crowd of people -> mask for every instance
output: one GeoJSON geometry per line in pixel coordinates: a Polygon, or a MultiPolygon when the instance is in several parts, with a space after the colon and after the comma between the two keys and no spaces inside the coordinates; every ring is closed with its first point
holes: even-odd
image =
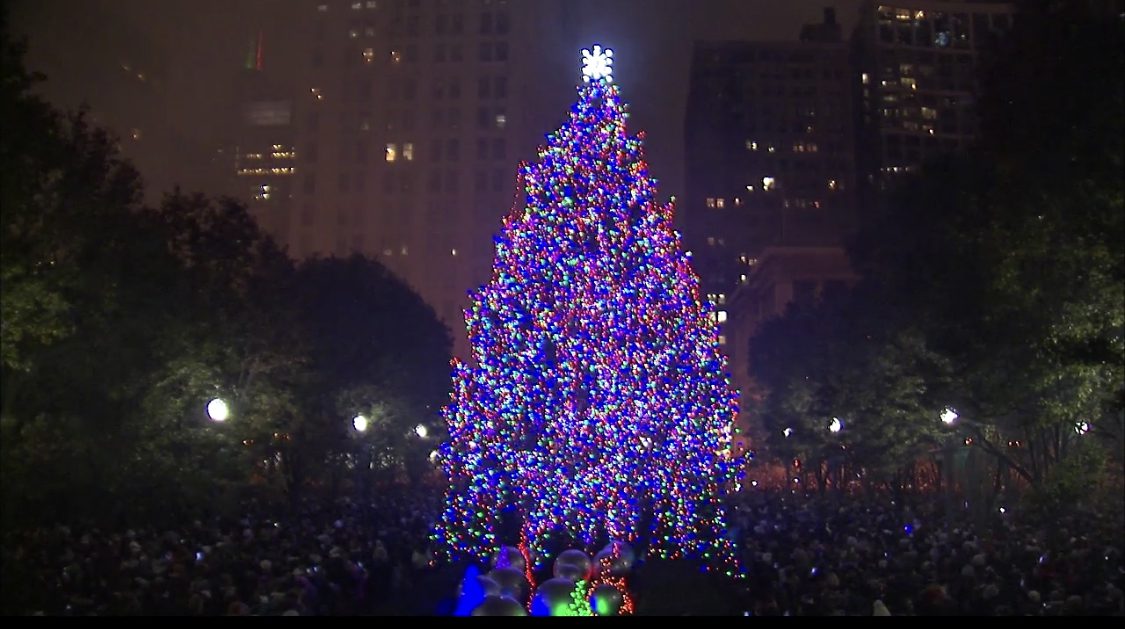
{"type": "Polygon", "coordinates": [[[1071,514],[1041,526],[998,511],[989,521],[973,523],[957,514],[943,515],[941,500],[930,497],[903,504],[889,497],[812,498],[784,493],[749,493],[735,503],[733,517],[748,576],[748,612],[757,615],[963,615],[986,616],[1125,615],[1121,583],[1125,575],[1120,548],[1122,525],[1117,517],[1071,514]]]}
{"type": "MultiPolygon", "coordinates": [[[[427,534],[440,504],[434,495],[388,492],[366,510],[347,500],[327,505],[308,503],[285,517],[252,506],[238,519],[213,518],[187,521],[182,526],[118,530],[72,525],[3,533],[3,612],[21,615],[340,615],[442,613],[434,603],[441,595],[451,599],[463,567],[444,566],[446,583],[434,587],[420,584],[440,571],[427,534]]],[[[730,535],[738,541],[747,578],[739,589],[747,615],[810,615],[1125,615],[1122,587],[1121,522],[1072,514],[1045,528],[1001,514],[985,525],[949,520],[940,513],[941,501],[919,497],[908,506],[889,497],[832,499],[769,491],[750,491],[732,500],[730,535]]],[[[643,602],[644,591],[631,594],[643,602]]]]}
{"type": "Polygon", "coordinates": [[[434,517],[434,500],[397,492],[382,494],[372,508],[366,510],[347,500],[329,505],[306,502],[292,515],[282,516],[252,507],[239,519],[194,520],[173,528],[136,528],[110,531],[95,527],[63,526],[4,533],[4,613],[27,615],[353,615],[379,613],[406,613],[401,594],[410,590],[413,578],[433,565],[434,559],[429,547],[428,528],[434,517]]]}

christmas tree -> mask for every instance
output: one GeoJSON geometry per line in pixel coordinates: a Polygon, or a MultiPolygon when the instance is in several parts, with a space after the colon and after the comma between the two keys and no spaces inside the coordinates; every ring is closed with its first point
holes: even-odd
{"type": "Polygon", "coordinates": [[[472,364],[454,360],[453,393],[444,413],[451,436],[440,451],[449,484],[445,509],[434,533],[453,557],[484,558],[502,542],[498,532],[505,513],[518,515],[521,543],[540,564],[546,557],[545,543],[552,530],[562,530],[587,551],[606,538],[634,541],[644,537],[651,552],[667,557],[729,557],[721,498],[736,476],[729,448],[729,430],[738,406],[729,382],[711,306],[699,302],[698,280],[672,226],[673,206],[655,202],[656,182],[648,176],[640,136],[630,137],[626,131],[627,112],[612,78],[612,50],[584,50],[584,79],[567,123],[549,137],[536,162],[519,167],[527,202],[507,216],[497,240],[492,280],[474,294],[466,319],[473,355],[472,364]]]}

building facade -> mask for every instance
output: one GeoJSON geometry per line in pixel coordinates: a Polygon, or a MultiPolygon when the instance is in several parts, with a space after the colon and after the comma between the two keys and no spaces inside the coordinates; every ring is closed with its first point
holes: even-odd
{"type": "Polygon", "coordinates": [[[234,111],[236,118],[228,136],[234,142],[222,151],[230,162],[228,172],[234,173],[230,194],[244,200],[250,213],[262,228],[278,242],[286,242],[290,235],[293,198],[293,183],[297,175],[297,161],[292,88],[264,73],[262,35],[260,32],[248,52],[245,64],[238,74],[236,92],[238,101],[234,111]]]}
{"type": "Polygon", "coordinates": [[[1015,9],[1014,4],[1004,3],[928,0],[904,0],[889,3],[865,2],[852,40],[860,86],[860,163],[865,181],[876,189],[882,188],[890,175],[913,171],[931,155],[965,149],[977,134],[978,122],[975,113],[975,96],[978,92],[977,73],[981,54],[993,48],[1003,33],[1011,27],[1015,9]]]}
{"type": "Polygon", "coordinates": [[[842,41],[833,11],[826,10],[824,23],[804,27],[801,41],[789,43],[696,43],[693,55],[685,130],[686,194],[683,225],[686,247],[692,252],[694,268],[701,278],[702,292],[715,303],[718,322],[725,323],[730,294],[747,280],[767,246],[819,246],[839,244],[855,223],[854,112],[848,49],[842,41]]]}
{"type": "Polygon", "coordinates": [[[503,217],[519,200],[516,177],[519,160],[530,158],[552,121],[535,118],[557,91],[543,84],[543,72],[552,68],[537,52],[549,47],[569,46],[576,18],[566,2],[510,2],[506,0],[324,0],[308,3],[294,42],[303,48],[295,76],[293,120],[297,155],[286,244],[293,258],[361,253],[378,259],[421,294],[453,332],[456,354],[468,357],[462,311],[468,304],[467,292],[488,281],[494,254],[493,239],[503,217]]]}

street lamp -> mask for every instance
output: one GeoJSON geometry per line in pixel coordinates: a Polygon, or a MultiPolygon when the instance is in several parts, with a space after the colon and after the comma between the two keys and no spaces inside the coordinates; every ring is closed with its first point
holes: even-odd
{"type": "Polygon", "coordinates": [[[421,438],[426,438],[428,434],[428,430],[424,424],[418,424],[414,429],[414,433],[421,438]]]}
{"type": "MultiPolygon", "coordinates": [[[[945,494],[946,524],[948,529],[952,522],[954,478],[954,464],[953,460],[956,450],[955,443],[957,438],[955,434],[951,434],[946,437],[945,442],[942,463],[945,479],[945,494]]],[[[959,419],[959,415],[953,407],[945,407],[940,414],[940,420],[946,426],[951,426],[959,419]]]]}
{"type": "Polygon", "coordinates": [[[217,422],[223,422],[229,417],[230,413],[228,405],[221,398],[214,398],[206,405],[206,411],[210,420],[217,422]]]}
{"type": "Polygon", "coordinates": [[[833,433],[838,433],[842,430],[843,424],[839,418],[834,417],[831,421],[828,426],[828,430],[833,433]]]}
{"type": "Polygon", "coordinates": [[[1077,435],[1083,435],[1089,432],[1090,426],[1088,422],[1082,421],[1075,425],[1074,429],[1077,435]]]}
{"type": "Polygon", "coordinates": [[[356,431],[360,433],[364,433],[368,428],[369,424],[369,421],[364,415],[360,414],[354,417],[352,421],[353,426],[356,431]]]}
{"type": "Polygon", "coordinates": [[[793,432],[792,428],[787,427],[782,431],[784,436],[787,438],[790,437],[793,432]]]}
{"type": "Polygon", "coordinates": [[[943,423],[947,425],[951,425],[960,417],[956,410],[951,407],[947,407],[940,413],[940,418],[943,423]]]}

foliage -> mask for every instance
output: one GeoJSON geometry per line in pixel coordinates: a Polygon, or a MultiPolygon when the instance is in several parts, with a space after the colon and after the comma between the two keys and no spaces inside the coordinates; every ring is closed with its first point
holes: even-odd
{"type": "MultiPolygon", "coordinates": [[[[293,494],[313,474],[334,474],[353,444],[347,441],[350,415],[341,413],[340,400],[383,405],[381,417],[409,427],[434,416],[447,388],[449,337],[434,315],[409,288],[374,261],[361,259],[314,261],[298,269],[257,226],[240,202],[172,191],[157,208],[142,207],[138,174],[119,154],[109,133],[89,125],[83,113],[63,115],[28,92],[37,79],[22,68],[22,49],[4,39],[1,105],[5,128],[0,153],[3,210],[0,237],[3,408],[0,421],[5,522],[88,516],[167,518],[234,500],[256,487],[270,495],[293,494]],[[225,399],[233,411],[225,423],[207,422],[204,407],[213,396],[225,399]]],[[[405,431],[386,446],[401,468],[428,470],[421,444],[406,442],[405,431]]]]}

